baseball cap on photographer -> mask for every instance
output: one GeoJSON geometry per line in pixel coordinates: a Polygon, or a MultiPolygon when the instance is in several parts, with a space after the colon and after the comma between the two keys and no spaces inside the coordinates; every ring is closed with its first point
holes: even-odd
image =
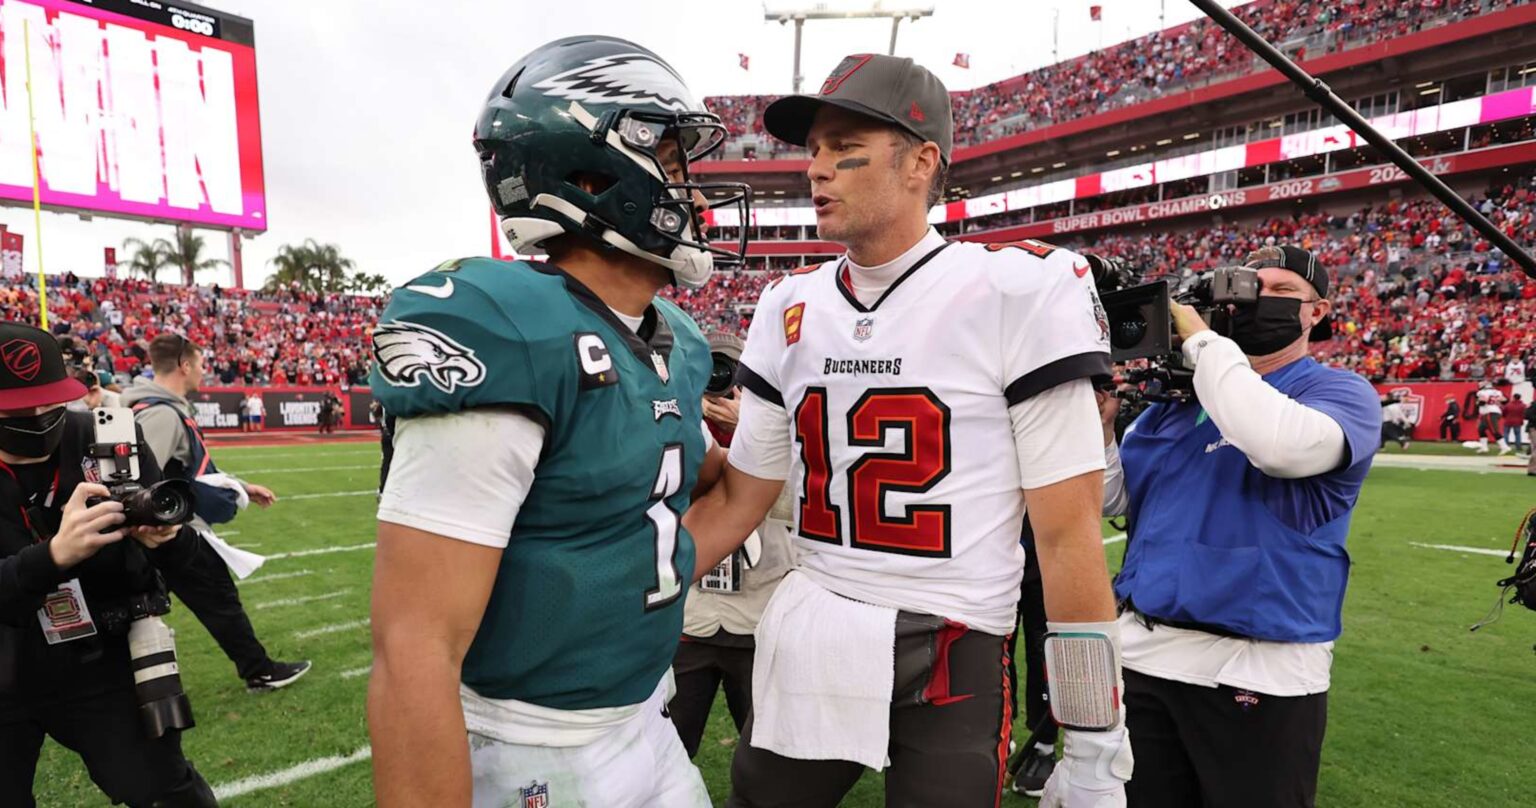
{"type": "Polygon", "coordinates": [[[894,125],[925,141],[932,141],[938,145],[944,165],[949,165],[953,144],[953,123],[950,97],[943,83],[929,71],[908,58],[876,54],[855,54],[846,57],[834,68],[816,95],[792,95],[781,98],[769,105],[763,112],[763,127],[776,138],[795,145],[805,146],[808,133],[817,113],[823,106],[831,105],[894,125]]]}
{"type": "MultiPolygon", "coordinates": [[[[1330,286],[1330,279],[1327,269],[1318,261],[1313,253],[1305,249],[1290,245],[1266,246],[1249,253],[1243,264],[1252,269],[1273,268],[1287,269],[1303,277],[1313,286],[1319,298],[1327,299],[1330,286]]],[[[1309,336],[1311,342],[1329,341],[1333,335],[1331,314],[1313,326],[1309,336]]]]}
{"type": "Polygon", "coordinates": [[[83,397],[87,392],[85,387],[68,373],[58,342],[52,334],[35,327],[13,322],[2,322],[0,326],[0,410],[14,410],[70,402],[83,397]]]}

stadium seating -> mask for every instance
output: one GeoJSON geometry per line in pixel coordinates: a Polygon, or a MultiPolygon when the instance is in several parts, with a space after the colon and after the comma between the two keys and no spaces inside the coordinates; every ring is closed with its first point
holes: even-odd
{"type": "MultiPolygon", "coordinates": [[[[1151,100],[1168,93],[1257,71],[1261,63],[1214,23],[1202,18],[1185,26],[1169,29],[982,87],[953,93],[956,145],[970,145],[1151,100]]],[[[1291,51],[1308,58],[1394,37],[1519,4],[1520,0],[1260,0],[1236,9],[1237,15],[1272,42],[1293,43],[1291,51]]],[[[802,156],[803,151],[763,135],[761,111],[778,96],[707,96],[704,104],[722,118],[734,140],[751,135],[752,157],[802,156]]],[[[716,158],[737,160],[744,155],[740,146],[717,151],[716,158]]]]}
{"type": "MultiPolygon", "coordinates": [[[[1227,224],[1181,231],[1141,231],[1061,241],[1064,246],[1123,258],[1144,269],[1149,278],[1192,273],[1241,261],[1250,251],[1267,244],[1289,243],[1311,248],[1341,281],[1334,297],[1338,338],[1315,348],[1319,358],[1357,370],[1373,380],[1396,379],[1483,378],[1496,376],[1506,359],[1536,353],[1536,306],[1516,304],[1536,299],[1536,285],[1436,200],[1392,201],[1352,212],[1322,213],[1227,224]]],[[[704,330],[745,331],[751,308],[764,286],[776,275],[775,271],[720,273],[702,290],[672,290],[672,297],[691,312],[704,330]]],[[[1520,243],[1536,243],[1536,175],[1507,180],[1471,201],[1520,243]]]]}
{"type": "MultiPolygon", "coordinates": [[[[235,385],[305,385],[366,384],[369,336],[383,305],[380,299],[340,294],[323,295],[290,290],[274,293],[154,283],[137,279],[80,278],[68,273],[49,279],[48,305],[51,331],[61,336],[69,335],[96,368],[111,368],[120,378],[131,379],[147,366],[147,343],[162,331],[177,331],[212,352],[212,361],[205,366],[204,386],[235,385]]],[[[4,319],[37,322],[39,307],[34,278],[0,281],[0,314],[4,319]]]]}

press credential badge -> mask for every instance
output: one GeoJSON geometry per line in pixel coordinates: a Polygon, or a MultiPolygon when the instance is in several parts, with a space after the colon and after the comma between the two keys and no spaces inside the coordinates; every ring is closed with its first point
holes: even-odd
{"type": "Polygon", "coordinates": [[[48,644],[53,645],[96,635],[97,631],[89,611],[78,579],[71,579],[47,596],[37,615],[48,644]]]}

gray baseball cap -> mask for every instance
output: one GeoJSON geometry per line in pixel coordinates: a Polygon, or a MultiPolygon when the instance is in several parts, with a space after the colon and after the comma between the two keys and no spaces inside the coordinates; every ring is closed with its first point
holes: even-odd
{"type": "Polygon", "coordinates": [[[914,63],[910,58],[873,54],[854,54],[844,58],[827,78],[816,95],[794,95],[781,98],[769,105],[763,113],[764,128],[772,135],[794,145],[805,146],[808,132],[817,112],[825,105],[832,105],[891,124],[939,147],[943,163],[949,165],[953,143],[953,122],[950,96],[942,82],[928,70],[914,63]]]}

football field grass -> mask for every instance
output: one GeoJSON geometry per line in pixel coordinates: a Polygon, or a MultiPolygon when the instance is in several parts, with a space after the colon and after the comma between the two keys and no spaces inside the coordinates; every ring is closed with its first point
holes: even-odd
{"type": "MultiPolygon", "coordinates": [[[[1536,688],[1536,613],[1512,606],[1501,621],[1472,635],[1466,630],[1494,603],[1494,580],[1509,573],[1501,556],[1423,547],[1418,544],[1504,551],[1525,509],[1536,506],[1536,481],[1523,475],[1378,467],[1365,486],[1348,544],[1354,563],[1336,655],[1318,802],[1322,806],[1529,806],[1536,746],[1529,729],[1536,688]]],[[[258,634],[276,659],[312,658],[315,668],[291,689],[250,695],[205,630],[180,604],[167,619],[176,630],[184,680],[199,725],[184,736],[184,750],[229,806],[347,807],[372,805],[364,700],[370,654],[368,616],[378,452],[372,443],[215,449],[221,468],[273,488],[282,499],[268,511],[248,510],[229,526],[227,540],[272,559],[239,589],[258,634]]],[[[35,790],[41,806],[106,806],[77,757],[49,741],[39,768],[35,790]]],[[[724,803],[735,734],[721,700],[697,760],[718,804],[724,803]]],[[[879,776],[866,775],[843,805],[870,808],[883,805],[879,776]]],[[[1117,569],[1125,549],[1122,541],[1106,545],[1110,566],[1117,569]]],[[[1003,804],[1028,807],[1035,801],[1008,795],[1003,804]]]]}

